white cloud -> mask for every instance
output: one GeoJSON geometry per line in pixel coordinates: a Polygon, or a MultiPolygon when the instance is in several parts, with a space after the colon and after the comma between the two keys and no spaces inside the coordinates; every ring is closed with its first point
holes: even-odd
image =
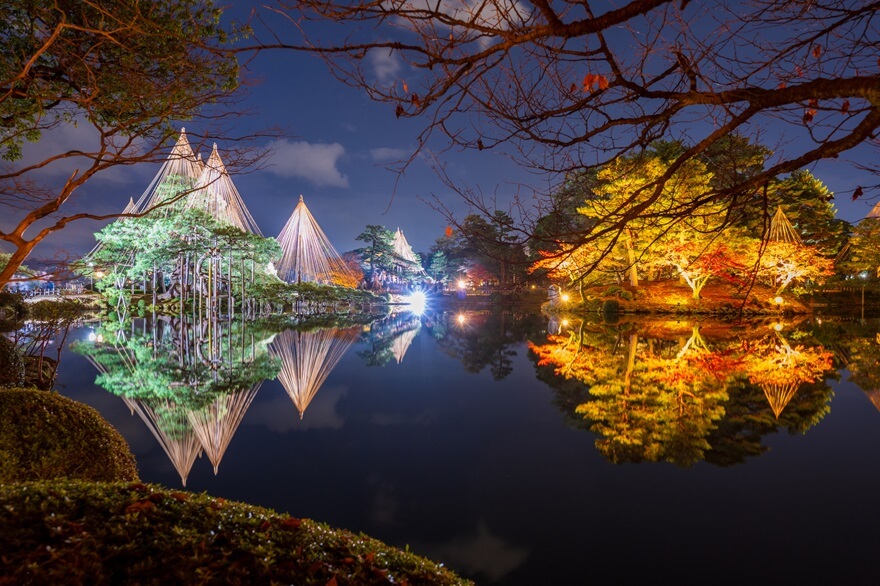
{"type": "Polygon", "coordinates": [[[380,82],[386,82],[396,77],[402,68],[402,64],[396,52],[386,48],[370,49],[367,55],[367,60],[373,68],[374,74],[380,82]]]}
{"type": "Polygon", "coordinates": [[[320,187],[349,187],[348,178],[340,172],[337,166],[340,160],[345,154],[345,149],[340,143],[324,144],[326,143],[291,142],[285,139],[279,139],[269,145],[268,171],[278,176],[288,178],[296,177],[305,179],[320,187]]]}
{"type": "Polygon", "coordinates": [[[433,559],[446,561],[450,566],[458,568],[469,573],[482,572],[494,583],[515,570],[525,562],[530,554],[528,549],[508,544],[489,530],[485,521],[480,520],[475,534],[466,535],[447,543],[439,544],[426,544],[421,547],[414,547],[415,550],[433,559]]]}
{"type": "Polygon", "coordinates": [[[409,156],[409,151],[405,149],[392,148],[388,147],[381,147],[379,148],[371,149],[369,152],[371,157],[374,162],[395,161],[399,161],[407,159],[409,156]]]}

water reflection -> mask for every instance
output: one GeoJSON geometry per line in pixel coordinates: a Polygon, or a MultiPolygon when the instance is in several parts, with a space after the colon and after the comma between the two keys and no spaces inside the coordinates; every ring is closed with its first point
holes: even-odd
{"type": "Polygon", "coordinates": [[[270,353],[279,359],[281,366],[278,378],[299,412],[301,419],[312,400],[345,353],[360,335],[360,327],[342,328],[321,328],[310,330],[287,330],[277,335],[270,345],[270,353]]]}
{"type": "Polygon", "coordinates": [[[196,322],[160,317],[150,326],[147,320],[132,321],[125,327],[118,322],[107,322],[86,342],[75,342],[73,350],[86,356],[99,372],[96,383],[124,400],[132,412],[139,415],[172,462],[184,485],[197,456],[204,452],[217,472],[221,461],[243,417],[265,379],[275,377],[279,370],[279,362],[267,349],[273,333],[251,323],[229,320],[196,322]]]}
{"type": "Polygon", "coordinates": [[[638,319],[612,325],[569,318],[570,324],[566,329],[559,320],[549,325],[547,341],[530,343],[542,379],[567,397],[559,403],[582,418],[584,426],[599,435],[595,445],[608,460],[615,462],[668,461],[684,467],[703,460],[722,465],[734,464],[765,451],[760,438],[781,428],[793,432],[804,432],[826,415],[832,394],[823,377],[831,372],[833,355],[811,335],[810,329],[778,322],[738,324],[703,322],[682,322],[638,319]]]}

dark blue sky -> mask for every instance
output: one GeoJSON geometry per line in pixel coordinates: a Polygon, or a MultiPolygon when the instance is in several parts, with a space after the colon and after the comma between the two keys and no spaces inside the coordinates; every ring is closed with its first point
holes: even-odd
{"type": "MultiPolygon", "coordinates": [[[[259,145],[273,148],[260,169],[232,178],[250,211],[266,236],[276,236],[293,210],[300,194],[336,248],[342,253],[360,246],[355,237],[369,224],[381,224],[392,230],[400,227],[416,251],[425,252],[443,232],[448,222],[422,200],[438,196],[460,216],[469,212],[459,197],[444,186],[423,158],[417,158],[400,178],[384,165],[411,156],[425,121],[397,119],[390,106],[373,103],[362,93],[337,81],[317,57],[290,52],[265,53],[250,61],[245,75],[253,84],[242,107],[248,111],[235,121],[239,133],[254,132],[270,127],[281,127],[284,138],[260,140],[259,145]]],[[[432,147],[455,180],[504,200],[516,192],[519,181],[547,190],[546,180],[513,166],[505,157],[491,152],[440,151],[447,145],[439,140],[432,147]]],[[[146,165],[115,169],[91,181],[65,210],[110,213],[122,211],[131,196],[137,201],[158,167],[146,165]]],[[[866,215],[874,203],[867,200],[852,202],[848,194],[858,185],[873,185],[872,177],[854,167],[851,161],[870,162],[871,149],[865,144],[850,155],[819,164],[811,170],[834,192],[842,193],[834,200],[841,217],[853,223],[866,215]]],[[[94,221],[80,221],[48,239],[36,250],[35,257],[51,256],[58,248],[80,254],[93,246],[92,233],[101,226],[94,221]]],[[[40,157],[48,146],[74,147],[87,130],[71,128],[51,136],[27,150],[26,156],[40,157]]],[[[404,64],[392,58],[373,53],[370,63],[375,77],[392,81],[408,77],[404,64]]],[[[70,171],[63,164],[46,172],[60,178],[70,171]]],[[[197,122],[185,124],[194,136],[204,131],[197,122]]],[[[227,145],[219,141],[221,155],[227,145]]],[[[206,158],[210,145],[201,150],[206,158]]]]}

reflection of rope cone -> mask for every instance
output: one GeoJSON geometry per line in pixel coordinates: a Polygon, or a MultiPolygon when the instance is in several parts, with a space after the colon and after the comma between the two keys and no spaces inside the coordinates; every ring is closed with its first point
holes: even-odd
{"type": "Polygon", "coordinates": [[[761,386],[775,416],[777,420],[781,413],[796,393],[802,382],[795,380],[788,382],[762,383],[761,386]]]}
{"type": "Polygon", "coordinates": [[[197,411],[188,411],[188,418],[209,459],[213,465],[215,476],[218,471],[220,462],[246,412],[262,384],[262,381],[250,389],[237,392],[225,393],[217,397],[213,403],[197,411]]]}
{"type": "Polygon", "coordinates": [[[269,346],[270,353],[280,359],[282,366],[278,378],[297,408],[302,419],[305,411],[311,401],[344,354],[359,336],[359,327],[344,329],[323,329],[309,332],[285,331],[278,335],[269,346]]]}
{"type": "Polygon", "coordinates": [[[418,327],[405,331],[394,339],[392,345],[392,351],[398,364],[402,362],[407,351],[411,345],[419,329],[418,327]]]}
{"type": "Polygon", "coordinates": [[[184,488],[189,473],[197,456],[201,453],[202,447],[190,424],[186,411],[171,401],[164,400],[154,406],[163,407],[161,418],[157,409],[151,407],[144,402],[123,397],[126,404],[139,415],[161,446],[179,474],[184,488]]]}
{"type": "Polygon", "coordinates": [[[865,390],[863,391],[877,410],[880,411],[880,389],[874,389],[872,390],[865,390]]]}

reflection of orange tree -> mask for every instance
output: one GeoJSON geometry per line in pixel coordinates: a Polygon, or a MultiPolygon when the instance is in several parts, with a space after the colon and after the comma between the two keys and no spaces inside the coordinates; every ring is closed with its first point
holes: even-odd
{"type": "Polygon", "coordinates": [[[725,382],[737,362],[732,356],[708,348],[695,328],[690,338],[680,349],[641,344],[636,333],[623,334],[613,353],[585,343],[583,327],[569,338],[552,337],[549,344],[530,346],[539,357],[539,365],[554,364],[559,375],[577,379],[588,385],[592,400],[577,406],[577,412],[592,422],[591,430],[600,434],[596,447],[612,462],[666,460],[681,465],[690,465],[703,458],[704,452],[711,448],[706,437],[724,413],[723,404],[728,398],[725,382]]]}
{"type": "Polygon", "coordinates": [[[781,413],[803,383],[813,382],[832,367],[832,353],[820,348],[809,348],[802,346],[792,347],[777,331],[773,335],[747,344],[744,358],[745,370],[750,381],[761,386],[777,420],[781,413]]]}

